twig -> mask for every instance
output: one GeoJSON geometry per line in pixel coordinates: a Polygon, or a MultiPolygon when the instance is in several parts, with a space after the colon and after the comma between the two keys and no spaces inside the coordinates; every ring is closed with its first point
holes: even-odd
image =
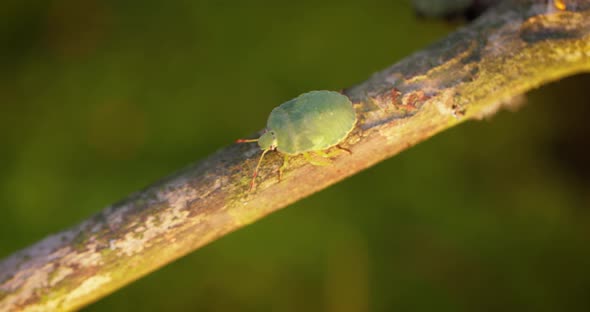
{"type": "Polygon", "coordinates": [[[426,139],[439,132],[469,119],[480,119],[493,114],[515,97],[535,87],[563,77],[590,70],[590,0],[566,1],[566,11],[557,10],[545,0],[512,0],[492,9],[479,19],[436,44],[375,75],[365,82],[343,91],[352,99],[359,118],[357,127],[341,146],[353,153],[341,153],[330,166],[316,167],[309,165],[299,156],[290,161],[282,182],[278,184],[276,171],[281,163],[280,157],[272,152],[260,172],[257,186],[253,192],[248,191],[251,174],[260,152],[254,144],[233,145],[219,151],[202,161],[113,205],[79,225],[49,237],[3,260],[0,264],[0,310],[71,310],[89,303],[226,234],[341,180],[426,139]]]}

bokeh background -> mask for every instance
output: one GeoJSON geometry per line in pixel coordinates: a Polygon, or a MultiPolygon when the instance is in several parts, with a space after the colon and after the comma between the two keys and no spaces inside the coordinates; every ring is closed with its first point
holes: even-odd
{"type": "MultiPolygon", "coordinates": [[[[2,0],[0,10],[0,258],[82,220],[111,203],[263,127],[272,107],[310,89],[344,89],[452,32],[459,24],[417,18],[407,1],[318,1],[247,2],[220,1],[2,0]]],[[[528,104],[516,113],[502,112],[489,121],[466,123],[439,135],[395,157],[217,241],[85,308],[89,311],[497,311],[588,311],[590,307],[590,154],[588,150],[590,102],[587,95],[590,77],[581,75],[546,86],[527,95],[528,104]]]]}

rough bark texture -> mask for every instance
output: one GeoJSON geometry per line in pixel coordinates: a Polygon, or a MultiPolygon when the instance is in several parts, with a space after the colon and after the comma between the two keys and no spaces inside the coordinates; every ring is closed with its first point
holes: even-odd
{"type": "Polygon", "coordinates": [[[342,145],[352,151],[351,155],[344,153],[336,157],[331,166],[317,167],[307,164],[302,157],[294,157],[290,162],[282,182],[278,184],[276,170],[281,164],[281,156],[271,152],[260,172],[256,189],[248,193],[250,177],[260,152],[255,144],[232,145],[217,152],[206,159],[109,207],[81,224],[49,237],[3,260],[0,264],[0,310],[69,310],[78,308],[103,296],[213,240],[339,181],[399,152],[445,129],[469,119],[479,119],[493,114],[513,98],[535,87],[559,78],[590,70],[590,1],[566,1],[566,10],[556,10],[548,0],[508,1],[440,42],[375,75],[365,82],[344,91],[353,101],[359,118],[357,126],[342,145]]]}

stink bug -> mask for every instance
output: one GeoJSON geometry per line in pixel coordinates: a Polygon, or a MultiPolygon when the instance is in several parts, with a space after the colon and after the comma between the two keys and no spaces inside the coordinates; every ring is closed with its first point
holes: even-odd
{"type": "Polygon", "coordinates": [[[268,118],[266,130],[258,139],[244,140],[237,140],[238,143],[257,142],[263,152],[254,171],[250,187],[252,191],[261,162],[267,151],[276,150],[284,155],[284,161],[279,171],[279,180],[286,165],[288,156],[303,154],[307,160],[313,163],[309,156],[309,152],[315,152],[326,157],[330,156],[322,151],[337,145],[345,139],[352,130],[356,122],[356,115],[351,101],[344,95],[337,92],[324,90],[308,92],[288,101],[273,109],[268,118]]]}

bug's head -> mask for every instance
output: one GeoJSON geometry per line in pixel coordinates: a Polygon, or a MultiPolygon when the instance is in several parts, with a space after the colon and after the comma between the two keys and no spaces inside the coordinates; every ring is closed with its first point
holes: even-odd
{"type": "Polygon", "coordinates": [[[258,144],[262,150],[273,150],[275,149],[277,145],[277,141],[276,136],[274,131],[271,130],[266,132],[258,139],[258,144]]]}

